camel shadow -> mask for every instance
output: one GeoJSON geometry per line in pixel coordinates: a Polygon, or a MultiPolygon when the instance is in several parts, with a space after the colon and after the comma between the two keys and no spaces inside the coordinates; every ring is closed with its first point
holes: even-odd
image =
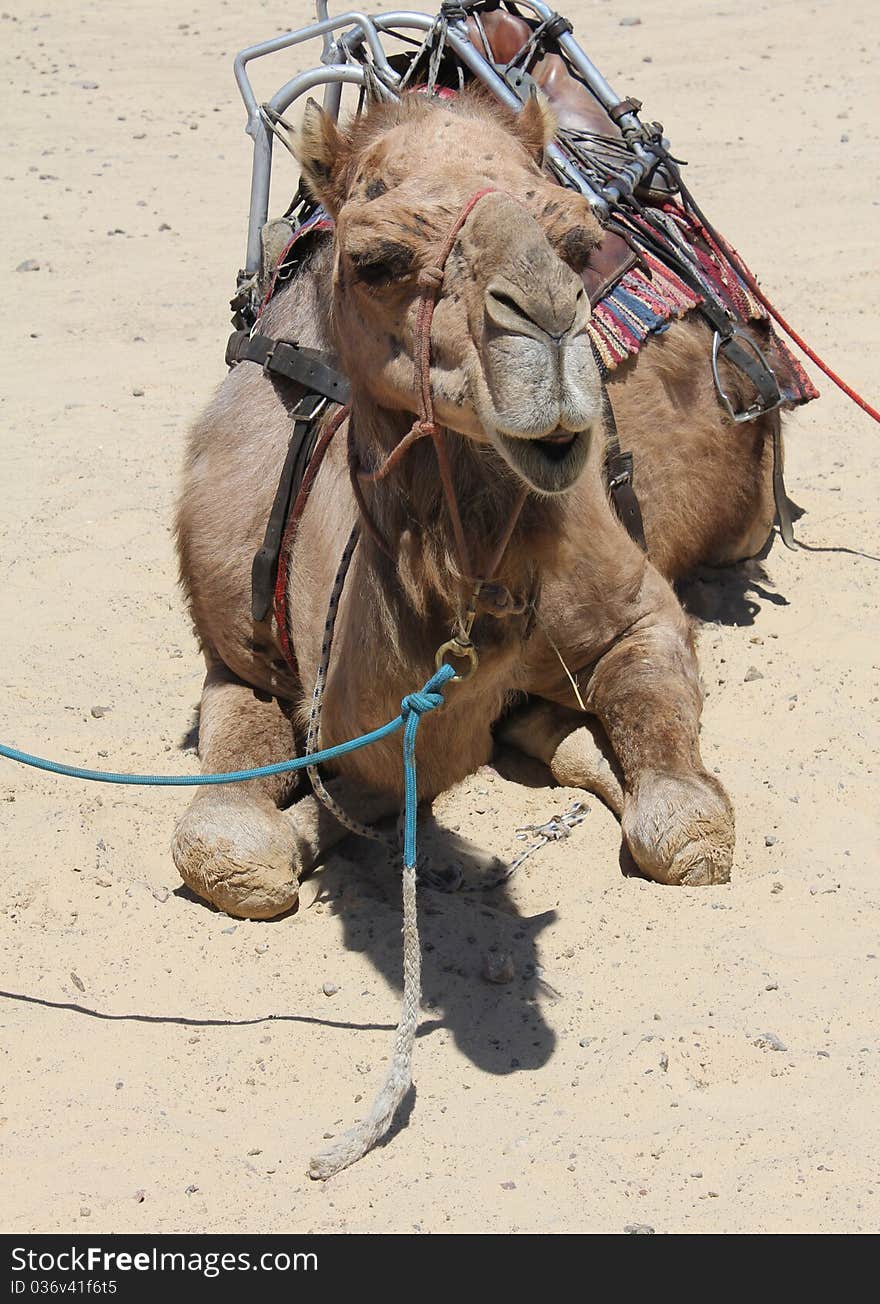
{"type": "Polygon", "coordinates": [[[763,603],[778,606],[789,606],[788,598],[773,589],[771,580],[763,564],[766,552],[761,556],[727,567],[700,567],[675,585],[677,595],[686,612],[702,622],[741,627],[754,626],[763,603]]]}
{"type": "MultiPolygon", "coordinates": [[[[452,878],[464,884],[458,891],[440,891],[421,880],[418,893],[422,965],[423,1018],[418,1034],[421,1038],[445,1030],[476,1067],[494,1076],[539,1069],[548,1062],[557,1038],[545,1020],[537,998],[557,995],[542,979],[536,939],[556,918],[555,909],[524,918],[514,901],[508,883],[479,891],[487,869],[476,847],[470,858],[461,839],[425,812],[419,818],[419,865],[430,866],[432,879],[452,878]]],[[[313,876],[306,897],[321,902],[342,924],[346,950],[367,954],[373,966],[395,992],[402,991],[400,855],[381,845],[351,838],[313,876]]]]}

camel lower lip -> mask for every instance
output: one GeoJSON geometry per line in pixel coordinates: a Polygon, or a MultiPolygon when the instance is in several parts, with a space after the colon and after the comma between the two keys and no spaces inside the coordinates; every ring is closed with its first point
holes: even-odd
{"type": "Polygon", "coordinates": [[[571,486],[583,469],[589,446],[589,431],[576,432],[557,430],[547,436],[531,439],[500,435],[505,455],[512,467],[536,489],[544,493],[562,492],[571,486]]]}
{"type": "Polygon", "coordinates": [[[576,433],[565,431],[541,437],[534,442],[542,444],[563,445],[570,445],[576,437],[576,433]]]}

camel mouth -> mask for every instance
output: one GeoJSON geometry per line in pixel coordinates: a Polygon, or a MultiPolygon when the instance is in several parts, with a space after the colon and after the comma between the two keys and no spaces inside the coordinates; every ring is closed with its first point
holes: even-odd
{"type": "Polygon", "coordinates": [[[498,433],[501,451],[512,468],[536,490],[547,494],[564,492],[574,483],[583,470],[589,450],[590,430],[572,431],[558,427],[547,435],[532,439],[498,433]]]}

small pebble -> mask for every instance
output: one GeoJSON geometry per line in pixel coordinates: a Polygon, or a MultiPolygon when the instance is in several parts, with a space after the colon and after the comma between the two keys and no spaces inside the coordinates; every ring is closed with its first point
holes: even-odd
{"type": "Polygon", "coordinates": [[[778,982],[772,982],[765,985],[765,991],[774,991],[778,990],[778,982]]]}
{"type": "Polygon", "coordinates": [[[150,888],[151,895],[159,902],[164,904],[168,900],[169,894],[169,890],[164,887],[159,887],[157,888],[150,888]]]}
{"type": "Polygon", "coordinates": [[[82,980],[75,972],[71,971],[70,973],[70,977],[77,989],[81,992],[85,992],[85,986],[82,980]]]}
{"type": "Polygon", "coordinates": [[[623,27],[632,27],[641,25],[642,21],[640,17],[624,17],[619,20],[619,25],[623,27]]]}
{"type": "Polygon", "coordinates": [[[261,942],[256,945],[254,949],[257,954],[263,954],[267,952],[269,948],[269,944],[265,942],[261,942]]]}
{"type": "Polygon", "coordinates": [[[339,985],[329,980],[322,983],[322,991],[325,996],[330,997],[334,996],[340,989],[339,985]]]}
{"type": "Polygon", "coordinates": [[[656,1234],[654,1227],[647,1224],[629,1224],[624,1227],[624,1234],[656,1234]]]}
{"type": "Polygon", "coordinates": [[[99,88],[99,84],[97,82],[90,80],[81,80],[74,83],[75,86],[85,90],[95,90],[99,88]]]}
{"type": "Polygon", "coordinates": [[[758,680],[762,680],[765,676],[755,667],[750,665],[744,676],[743,682],[752,682],[758,680]]]}
{"type": "Polygon", "coordinates": [[[765,847],[771,847],[777,844],[777,838],[772,835],[765,835],[764,841],[765,847]]]}
{"type": "Polygon", "coordinates": [[[225,935],[233,935],[236,931],[236,926],[232,924],[232,926],[222,929],[221,933],[225,935]]]}
{"type": "Polygon", "coordinates": [[[505,1190],[516,1190],[516,1183],[512,1181],[501,1182],[501,1188],[505,1190]]]}
{"type": "Polygon", "coordinates": [[[189,1184],[185,1189],[185,1193],[189,1195],[196,1193],[200,1190],[196,1184],[189,1184]]]}
{"type": "Polygon", "coordinates": [[[142,1189],[138,1189],[135,1193],[135,1198],[138,1203],[144,1202],[146,1197],[146,1192],[142,1189]]]}
{"type": "Polygon", "coordinates": [[[32,272],[40,270],[40,264],[38,260],[34,259],[26,259],[16,266],[16,272],[32,272]]]}
{"type": "Polygon", "coordinates": [[[512,956],[508,953],[501,954],[489,952],[484,956],[483,967],[483,977],[488,982],[500,985],[510,983],[515,978],[515,968],[512,956]]]}
{"type": "Polygon", "coordinates": [[[690,1176],[695,1179],[700,1179],[703,1177],[703,1173],[700,1169],[695,1171],[691,1172],[690,1176]]]}
{"type": "Polygon", "coordinates": [[[98,719],[102,718],[113,709],[109,706],[95,705],[90,708],[90,713],[93,718],[98,719]]]}
{"type": "Polygon", "coordinates": [[[668,1055],[665,1052],[660,1055],[660,1067],[663,1072],[668,1071],[669,1059],[668,1055]]]}
{"type": "Polygon", "coordinates": [[[133,397],[144,397],[144,390],[139,388],[133,388],[131,392],[133,397]]]}
{"type": "Polygon", "coordinates": [[[263,1153],[262,1149],[254,1147],[247,1152],[249,1156],[257,1156],[263,1153]]]}
{"type": "Polygon", "coordinates": [[[87,1206],[81,1206],[79,1212],[81,1217],[86,1218],[91,1216],[91,1209],[87,1206]]]}
{"type": "Polygon", "coordinates": [[[779,1052],[783,1052],[787,1050],[786,1044],[773,1032],[763,1032],[754,1040],[753,1044],[757,1047],[762,1048],[767,1048],[779,1052]]]}

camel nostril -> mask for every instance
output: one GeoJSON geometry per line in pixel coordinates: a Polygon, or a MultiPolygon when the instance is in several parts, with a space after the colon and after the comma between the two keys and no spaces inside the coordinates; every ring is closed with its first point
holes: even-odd
{"type": "Polygon", "coordinates": [[[512,285],[505,279],[500,282],[490,283],[486,290],[486,309],[489,319],[504,331],[534,335],[536,330],[558,343],[574,325],[581,310],[581,301],[574,295],[569,296],[566,304],[564,295],[560,303],[553,295],[520,290],[518,286],[512,285]]]}
{"type": "Polygon", "coordinates": [[[495,290],[489,290],[488,295],[490,303],[505,308],[511,313],[516,316],[521,317],[528,321],[533,320],[525,308],[510,295],[501,291],[495,290]]]}

